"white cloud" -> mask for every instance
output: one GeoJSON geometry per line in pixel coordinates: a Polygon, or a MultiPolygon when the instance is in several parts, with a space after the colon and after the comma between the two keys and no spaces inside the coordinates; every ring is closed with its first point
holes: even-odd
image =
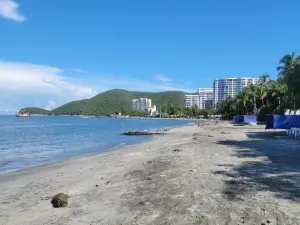
{"type": "Polygon", "coordinates": [[[173,80],[161,74],[156,74],[152,76],[154,77],[154,78],[160,81],[165,82],[170,82],[173,80]]]}
{"type": "Polygon", "coordinates": [[[55,101],[50,100],[45,108],[47,110],[51,110],[57,108],[58,105],[54,102],[55,101]]]}
{"type": "Polygon", "coordinates": [[[98,93],[90,86],[83,85],[63,75],[63,71],[61,69],[54,67],[25,63],[9,62],[0,61],[0,88],[3,95],[10,96],[19,102],[22,101],[41,106],[42,102],[53,102],[57,105],[62,104],[68,101],[86,98],[90,98],[98,93]]]}
{"type": "Polygon", "coordinates": [[[20,13],[18,9],[19,5],[19,4],[12,0],[0,0],[0,17],[7,18],[5,19],[10,19],[19,22],[21,22],[26,20],[25,16],[24,16],[20,13]]]}
{"type": "Polygon", "coordinates": [[[129,78],[119,77],[115,77],[113,78],[107,78],[107,80],[102,80],[102,84],[103,84],[107,87],[112,87],[108,89],[117,88],[119,88],[134,91],[154,92],[163,91],[174,91],[179,90],[186,91],[184,87],[175,84],[171,84],[163,85],[160,83],[146,82],[148,81],[142,80],[129,78]]]}
{"type": "Polygon", "coordinates": [[[75,73],[84,74],[90,74],[91,72],[90,71],[78,68],[65,68],[65,70],[68,70],[75,73]]]}
{"type": "Polygon", "coordinates": [[[81,77],[81,82],[85,82],[87,79],[89,84],[97,84],[97,90],[102,92],[111,89],[124,89],[134,91],[159,92],[157,91],[170,91],[179,90],[188,92],[192,90],[190,90],[181,85],[176,84],[171,82],[162,83],[157,81],[150,81],[145,78],[149,76],[139,76],[143,78],[137,78],[130,76],[111,74],[113,73],[104,73],[94,72],[83,69],[77,69],[76,72],[82,71],[82,73],[74,74],[78,77],[81,77]]]}
{"type": "Polygon", "coordinates": [[[62,69],[55,67],[28,63],[0,61],[0,108],[8,109],[12,110],[28,106],[39,107],[47,109],[52,109],[57,107],[70,101],[89,98],[100,92],[106,91],[110,89],[124,89],[134,91],[154,92],[163,91],[170,91],[179,90],[188,92],[192,91],[183,86],[171,82],[167,82],[149,81],[142,79],[107,73],[89,72],[88,70],[80,69],[73,71],[70,69],[62,69]]]}

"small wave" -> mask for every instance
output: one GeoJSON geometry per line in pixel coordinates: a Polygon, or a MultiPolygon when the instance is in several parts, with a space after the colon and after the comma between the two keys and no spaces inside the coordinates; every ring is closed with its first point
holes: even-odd
{"type": "Polygon", "coordinates": [[[14,162],[11,160],[3,160],[5,161],[0,161],[0,168],[10,164],[14,162]]]}
{"type": "Polygon", "coordinates": [[[123,142],[119,144],[112,148],[112,149],[116,149],[124,146],[128,143],[125,142],[123,142]]]}

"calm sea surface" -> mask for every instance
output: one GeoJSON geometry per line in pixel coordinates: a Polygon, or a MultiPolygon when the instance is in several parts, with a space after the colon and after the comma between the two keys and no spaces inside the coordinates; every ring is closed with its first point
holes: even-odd
{"type": "Polygon", "coordinates": [[[0,173],[6,173],[62,160],[83,154],[103,151],[123,145],[146,141],[150,137],[126,136],[120,135],[121,132],[132,130],[149,130],[174,126],[191,124],[194,121],[182,120],[167,120],[108,118],[86,118],[62,116],[63,117],[41,117],[19,118],[12,116],[0,116],[0,173]]]}

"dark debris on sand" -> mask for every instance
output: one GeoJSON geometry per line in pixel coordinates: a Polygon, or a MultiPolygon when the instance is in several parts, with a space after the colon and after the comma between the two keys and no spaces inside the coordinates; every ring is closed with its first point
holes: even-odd
{"type": "Polygon", "coordinates": [[[55,208],[59,208],[66,207],[68,204],[68,200],[69,196],[67,194],[61,193],[59,193],[54,196],[52,198],[51,202],[53,207],[55,208]]]}

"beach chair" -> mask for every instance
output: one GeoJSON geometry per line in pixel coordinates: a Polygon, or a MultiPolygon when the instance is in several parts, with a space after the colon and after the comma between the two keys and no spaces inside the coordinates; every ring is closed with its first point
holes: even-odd
{"type": "Polygon", "coordinates": [[[298,128],[296,129],[295,130],[295,138],[299,138],[300,136],[300,129],[298,128]]]}

